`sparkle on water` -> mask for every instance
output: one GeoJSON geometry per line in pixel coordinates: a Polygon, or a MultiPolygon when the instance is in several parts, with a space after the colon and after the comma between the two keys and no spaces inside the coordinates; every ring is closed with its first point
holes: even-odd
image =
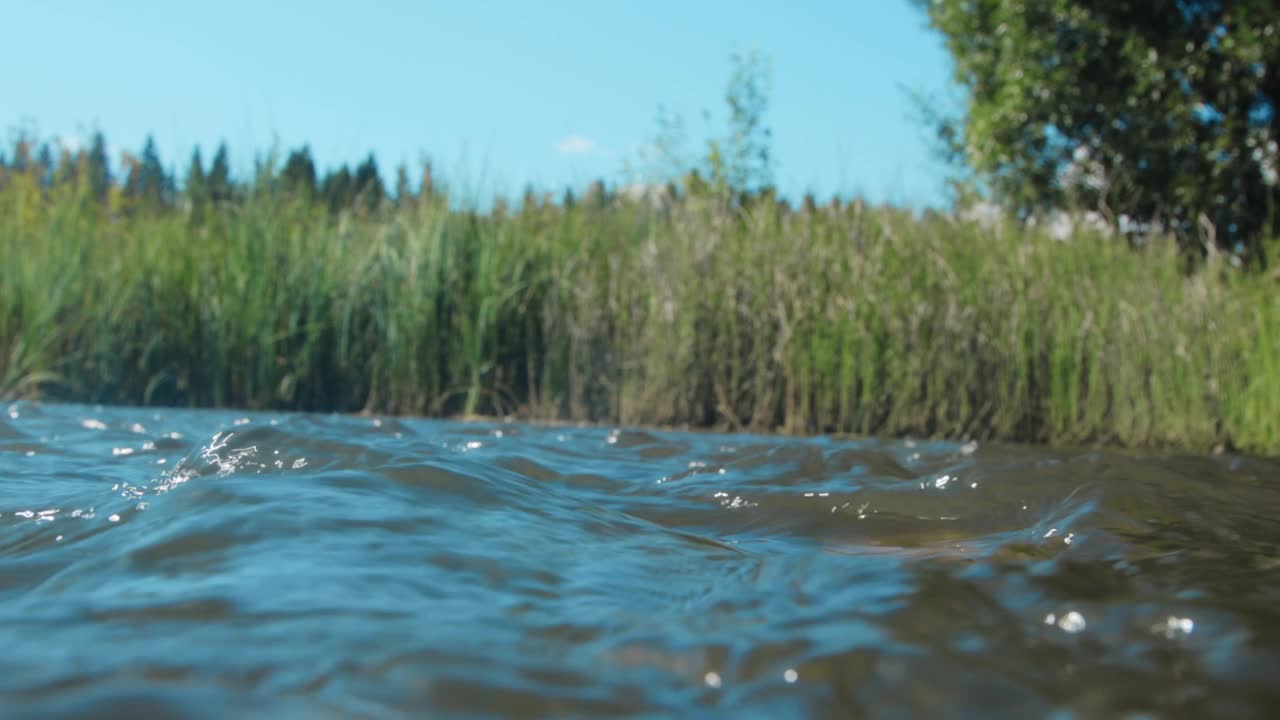
{"type": "Polygon", "coordinates": [[[337,416],[206,412],[12,404],[0,418],[0,620],[6,640],[0,667],[0,716],[354,717],[503,716],[947,717],[1261,717],[1280,702],[1280,530],[1280,466],[1269,460],[990,446],[967,443],[771,437],[337,416]]]}

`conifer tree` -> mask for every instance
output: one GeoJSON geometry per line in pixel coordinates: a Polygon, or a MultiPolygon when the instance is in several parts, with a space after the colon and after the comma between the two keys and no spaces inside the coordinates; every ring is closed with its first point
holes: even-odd
{"type": "Polygon", "coordinates": [[[193,151],[184,183],[186,196],[191,206],[196,207],[200,206],[207,201],[207,180],[204,169],[200,148],[196,146],[193,151]]]}
{"type": "Polygon", "coordinates": [[[215,204],[221,204],[231,200],[233,192],[230,175],[229,160],[226,142],[221,142],[212,161],[210,169],[206,177],[206,196],[209,201],[215,204]]]}
{"type": "Polygon", "coordinates": [[[373,153],[370,153],[367,157],[357,168],[354,174],[353,181],[354,197],[364,209],[377,209],[385,198],[386,192],[373,153]]]}
{"type": "Polygon", "coordinates": [[[84,153],[80,152],[73,155],[69,150],[64,147],[60,150],[56,168],[53,178],[53,185],[59,187],[72,185],[79,176],[80,166],[84,159],[84,153]]]}
{"type": "Polygon", "coordinates": [[[280,180],[285,192],[304,198],[311,198],[315,196],[317,188],[317,182],[315,166],[308,145],[304,145],[290,153],[280,174],[280,180]]]}
{"type": "Polygon", "coordinates": [[[13,143],[12,159],[10,163],[10,169],[17,173],[24,173],[28,171],[32,165],[31,148],[32,142],[25,132],[18,134],[13,143]]]}
{"type": "Polygon", "coordinates": [[[350,208],[353,195],[353,186],[351,172],[344,163],[338,170],[329,172],[321,183],[320,194],[331,212],[337,213],[345,209],[350,208]]]}
{"type": "Polygon", "coordinates": [[[131,168],[125,182],[125,194],[143,206],[154,209],[168,205],[171,200],[173,182],[162,166],[152,135],[147,136],[140,158],[131,168]]]}
{"type": "Polygon", "coordinates": [[[105,136],[99,131],[94,133],[89,150],[85,157],[85,173],[92,197],[100,203],[105,205],[111,185],[114,181],[109,165],[105,136]]]}
{"type": "Polygon", "coordinates": [[[41,187],[48,188],[52,185],[56,168],[52,152],[50,147],[47,142],[42,144],[36,154],[35,164],[39,180],[41,187]]]}
{"type": "Polygon", "coordinates": [[[609,203],[611,199],[609,191],[602,180],[597,179],[590,184],[588,188],[584,199],[588,206],[597,209],[602,209],[609,203]]]}

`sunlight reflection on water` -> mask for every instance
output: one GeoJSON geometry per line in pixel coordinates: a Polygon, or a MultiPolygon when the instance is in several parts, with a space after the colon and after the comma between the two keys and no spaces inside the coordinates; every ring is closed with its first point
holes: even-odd
{"type": "Polygon", "coordinates": [[[808,439],[338,416],[141,410],[13,403],[0,418],[0,554],[10,571],[0,576],[0,617],[7,640],[0,684],[0,716],[80,715],[108,704],[182,716],[564,715],[965,716],[1125,715],[1257,717],[1280,702],[1279,578],[1280,536],[1273,523],[1280,469],[1273,461],[910,441],[808,439]]]}

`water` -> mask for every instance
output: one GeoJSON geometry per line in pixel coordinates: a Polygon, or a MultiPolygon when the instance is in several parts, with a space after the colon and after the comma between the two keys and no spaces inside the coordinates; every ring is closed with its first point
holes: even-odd
{"type": "Polygon", "coordinates": [[[1261,717],[1280,703],[1280,462],[1230,457],[1163,456],[956,444],[783,438],[307,415],[270,415],[21,404],[0,407],[0,713],[4,717],[982,717],[1261,717]]]}

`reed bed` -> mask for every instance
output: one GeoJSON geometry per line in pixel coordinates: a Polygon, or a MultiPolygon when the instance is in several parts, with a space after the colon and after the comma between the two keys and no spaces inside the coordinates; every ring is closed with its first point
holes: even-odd
{"type": "Polygon", "coordinates": [[[441,197],[409,200],[375,211],[332,214],[314,202],[263,192],[220,207],[133,213],[91,201],[83,187],[40,188],[18,176],[0,192],[0,396],[110,403],[438,415],[481,414],[648,425],[1158,447],[1204,450],[1221,447],[1261,453],[1280,451],[1280,311],[1275,280],[1213,259],[1190,274],[1173,243],[1155,240],[1136,250],[1123,241],[1083,232],[1065,242],[1012,223],[986,228],[945,217],[853,202],[794,209],[769,201],[738,207],[713,194],[687,196],[662,206],[618,197],[586,198],[570,206],[542,202],[483,214],[452,209],[441,197]]]}

